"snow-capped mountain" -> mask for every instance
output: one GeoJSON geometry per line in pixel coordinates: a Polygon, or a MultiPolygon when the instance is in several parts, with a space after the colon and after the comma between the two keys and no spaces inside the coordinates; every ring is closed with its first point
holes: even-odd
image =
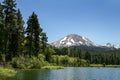
{"type": "Polygon", "coordinates": [[[120,49],[120,45],[116,45],[114,46],[116,49],[120,49]]]}
{"type": "Polygon", "coordinates": [[[110,43],[105,43],[107,44],[99,45],[99,46],[111,48],[119,49],[120,47],[120,45],[114,45],[110,43]]]}
{"type": "Polygon", "coordinates": [[[101,45],[93,43],[92,41],[87,38],[86,37],[75,34],[71,34],[69,35],[68,35],[64,37],[59,40],[52,43],[50,44],[53,46],[57,48],[64,47],[78,46],[82,46],[80,45],[84,46],[93,47],[98,47],[105,48],[103,47],[108,48],[112,48],[119,49],[120,47],[120,45],[112,45],[111,43],[107,43],[103,45],[99,44],[101,45]]]}
{"type": "Polygon", "coordinates": [[[94,46],[94,43],[87,38],[82,36],[80,36],[76,34],[71,34],[69,35],[64,37],[57,41],[52,43],[51,45],[55,47],[59,47],[57,48],[62,47],[78,46],[83,45],[90,46],[94,46]]]}
{"type": "Polygon", "coordinates": [[[115,46],[110,43],[107,43],[99,46],[109,47],[113,47],[115,46]]]}

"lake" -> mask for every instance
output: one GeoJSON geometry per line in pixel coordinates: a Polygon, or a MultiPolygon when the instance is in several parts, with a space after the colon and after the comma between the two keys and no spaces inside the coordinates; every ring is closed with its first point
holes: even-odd
{"type": "MultiPolygon", "coordinates": [[[[120,68],[88,68],[84,67],[86,68],[82,67],[65,67],[64,69],[52,70],[33,70],[19,71],[18,73],[13,80],[119,80],[120,78],[120,68]]],[[[7,80],[9,80],[8,78],[7,80]]]]}

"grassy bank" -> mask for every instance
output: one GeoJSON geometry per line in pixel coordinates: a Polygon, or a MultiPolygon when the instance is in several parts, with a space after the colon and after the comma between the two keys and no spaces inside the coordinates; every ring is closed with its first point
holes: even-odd
{"type": "Polygon", "coordinates": [[[90,67],[105,67],[101,64],[90,64],[90,67]]]}
{"type": "Polygon", "coordinates": [[[65,67],[61,66],[45,66],[40,69],[63,69],[65,67]]]}
{"type": "Polygon", "coordinates": [[[120,65],[107,65],[104,67],[115,68],[120,68],[120,65]]]}
{"type": "Polygon", "coordinates": [[[16,75],[17,71],[13,70],[14,69],[9,69],[0,67],[0,79],[8,77],[11,77],[16,75]]]}
{"type": "Polygon", "coordinates": [[[100,67],[113,68],[120,68],[120,65],[110,65],[98,64],[90,64],[90,67],[100,67]]]}

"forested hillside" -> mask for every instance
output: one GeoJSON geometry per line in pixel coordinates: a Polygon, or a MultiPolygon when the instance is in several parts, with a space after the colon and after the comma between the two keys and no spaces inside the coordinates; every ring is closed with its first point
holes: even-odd
{"type": "Polygon", "coordinates": [[[68,47],[58,48],[60,49],[56,48],[55,47],[55,51],[57,55],[67,55],[71,57],[75,57],[75,58],[87,60],[90,64],[104,64],[111,65],[109,64],[114,65],[119,65],[120,63],[120,50],[119,49],[115,50],[117,49],[113,50],[106,50],[99,48],[95,49],[91,48],[86,47],[88,48],[83,47],[85,48],[81,47],[77,47],[79,46],[75,47],[68,47]]]}

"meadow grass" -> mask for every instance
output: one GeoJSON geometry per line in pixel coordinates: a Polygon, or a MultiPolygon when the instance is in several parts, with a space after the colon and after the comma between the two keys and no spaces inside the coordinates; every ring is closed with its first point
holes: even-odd
{"type": "Polygon", "coordinates": [[[61,66],[45,66],[40,69],[63,69],[65,67],[61,66]]]}
{"type": "Polygon", "coordinates": [[[90,67],[99,67],[112,68],[120,68],[120,65],[109,65],[97,64],[90,64],[90,67]]]}

